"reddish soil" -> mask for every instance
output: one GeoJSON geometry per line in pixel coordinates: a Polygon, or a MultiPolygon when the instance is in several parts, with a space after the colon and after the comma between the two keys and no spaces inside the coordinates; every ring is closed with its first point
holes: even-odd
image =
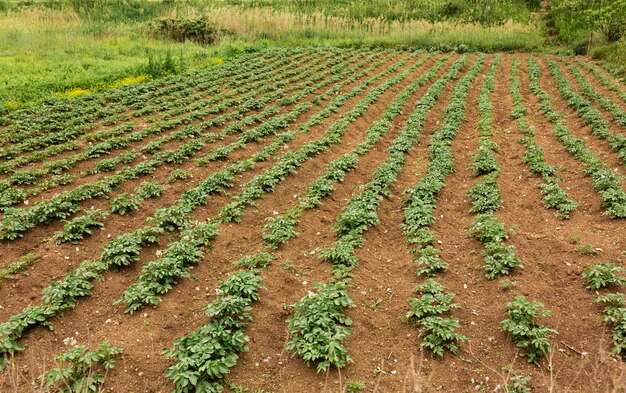
{"type": "MultiPolygon", "coordinates": [[[[494,141],[500,146],[496,156],[501,169],[498,182],[504,207],[495,214],[513,231],[506,244],[513,244],[525,268],[515,269],[509,278],[518,285],[508,290],[500,288],[499,281],[484,278],[481,243],[467,236],[473,217],[467,192],[477,180],[471,166],[478,142],[478,97],[494,55],[489,55],[468,94],[465,118],[452,145],[455,169],[438,198],[435,224],[430,228],[436,235],[441,257],[450,267],[436,279],[454,294],[461,307],[450,313],[461,322],[460,332],[469,338],[458,356],[435,357],[421,348],[417,329],[404,321],[413,288],[425,279],[416,275],[409,246],[402,230],[404,190],[411,188],[426,174],[429,137],[441,126],[456,80],[450,82],[431,111],[392,189],[392,194],[380,204],[380,224],[365,232],[366,244],[355,252],[360,264],[354,271],[349,293],[357,306],[345,311],[353,321],[353,334],[344,342],[353,360],[346,368],[322,374],[286,352],[288,311],[283,308],[307,294],[313,282],[327,282],[332,275],[332,266],[318,257],[318,252],[334,242],[333,223],[348,201],[369,179],[370,172],[386,159],[386,151],[407,120],[416,102],[436,80],[443,76],[459,55],[453,54],[438,73],[407,100],[386,135],[367,153],[318,209],[306,210],[295,230],[300,234],[274,252],[277,257],[262,274],[264,289],[253,307],[254,320],[247,329],[250,351],[241,354],[228,379],[255,392],[344,392],[348,380],[362,380],[369,392],[443,392],[502,391],[510,377],[509,364],[517,373],[532,376],[531,386],[538,392],[620,392],[626,382],[626,364],[610,353],[612,346],[611,330],[599,319],[601,307],[593,302],[597,293],[587,290],[581,274],[585,266],[598,261],[622,262],[626,252],[626,221],[608,218],[602,211],[601,201],[579,164],[552,134],[552,125],[540,111],[537,97],[528,89],[527,54],[502,54],[492,97],[494,141]],[[544,149],[546,162],[558,166],[561,185],[580,206],[568,221],[557,220],[553,210],[544,209],[538,186],[540,181],[523,162],[524,148],[518,141],[522,134],[511,115],[513,104],[509,89],[509,75],[514,57],[523,60],[519,73],[527,120],[537,133],[534,141],[544,149]],[[553,351],[537,365],[530,365],[501,327],[505,304],[518,294],[545,304],[553,315],[540,321],[560,333],[550,337],[553,351]],[[597,256],[581,255],[576,247],[587,242],[602,251],[597,256]]],[[[15,368],[0,373],[0,392],[46,392],[37,376],[55,366],[54,357],[67,348],[66,337],[93,348],[104,339],[124,347],[115,368],[108,372],[103,392],[169,392],[173,386],[162,372],[173,363],[161,354],[176,339],[208,322],[202,310],[215,296],[214,288],[233,271],[237,259],[266,249],[261,234],[265,220],[292,205],[326,169],[326,164],[354,149],[374,122],[379,120],[393,99],[445,55],[435,54],[412,74],[391,88],[349,126],[340,143],[317,155],[246,211],[241,223],[223,224],[200,265],[193,268],[196,280],[181,280],[158,304],[131,315],[125,314],[123,305],[111,306],[166,243],[179,239],[177,232],[164,235],[160,244],[143,248],[140,262],[116,272],[106,272],[104,282],[95,282],[91,296],[79,300],[77,307],[52,320],[54,331],[37,326],[21,341],[27,348],[14,356],[15,368]]],[[[173,168],[187,169],[194,177],[170,184],[161,197],[145,200],[138,211],[122,216],[110,214],[102,228],[76,245],[57,245],[49,237],[62,228],[63,221],[29,230],[23,239],[0,242],[3,257],[0,270],[31,251],[43,257],[12,280],[0,279],[0,323],[41,299],[41,290],[86,259],[96,259],[107,240],[140,227],[160,207],[172,205],[183,193],[209,174],[257,152],[275,140],[271,136],[232,152],[228,159],[199,168],[191,159],[178,166],[162,165],[153,175],[127,182],[110,196],[132,191],[143,181],[152,179],[164,184],[173,168]]],[[[537,55],[541,68],[541,87],[553,96],[553,104],[569,128],[613,170],[626,176],[626,171],[604,141],[592,135],[589,127],[562,99],[547,69],[545,58],[537,55]]],[[[328,118],[284,147],[277,155],[321,138],[329,127],[377,85],[407,69],[427,55],[422,53],[352,98],[328,118]]],[[[227,192],[209,197],[209,203],[194,212],[196,220],[217,216],[219,209],[240,193],[240,186],[276,163],[272,158],[239,175],[227,192]]],[[[409,55],[406,51],[390,54],[382,66],[342,89],[341,95],[409,55]]],[[[290,131],[322,110],[329,103],[330,96],[288,125],[290,131]]],[[[206,145],[194,158],[205,156],[214,149],[235,141],[237,134],[206,145]]],[[[97,198],[81,205],[108,210],[108,200],[97,198]]],[[[588,71],[583,72],[591,84],[608,97],[613,98],[588,71]]],[[[94,159],[69,170],[73,175],[96,164],[94,159]]],[[[599,105],[595,105],[617,133],[620,128],[599,105]]],[[[330,85],[300,100],[305,102],[326,92],[330,85]]],[[[56,188],[41,195],[47,198],[74,185],[56,188]]],[[[163,150],[174,149],[183,142],[167,142],[163,150]]],[[[78,180],[77,185],[106,175],[101,174],[78,180]]],[[[462,76],[477,56],[470,54],[462,76]]],[[[575,90],[580,87],[562,67],[575,90]]],[[[296,104],[282,107],[280,114],[290,111],[296,104]]],[[[373,60],[382,60],[380,50],[373,60]]],[[[149,139],[130,147],[143,146],[149,139]]],[[[220,126],[207,131],[219,132],[220,126]]]]}

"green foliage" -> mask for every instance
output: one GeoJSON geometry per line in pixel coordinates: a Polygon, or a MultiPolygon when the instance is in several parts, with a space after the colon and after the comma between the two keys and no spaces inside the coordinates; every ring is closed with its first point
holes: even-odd
{"type": "Polygon", "coordinates": [[[263,226],[264,231],[262,236],[265,241],[266,245],[273,249],[277,249],[280,245],[286,243],[289,239],[299,236],[298,232],[295,231],[295,227],[298,222],[298,218],[288,213],[287,214],[274,217],[269,217],[266,219],[267,223],[263,226]]]}
{"type": "Polygon", "coordinates": [[[525,351],[529,363],[537,363],[540,357],[551,351],[551,347],[547,337],[549,333],[557,334],[556,330],[548,328],[538,323],[535,318],[538,317],[549,317],[552,313],[548,310],[543,310],[543,304],[539,302],[527,302],[524,296],[517,296],[510,302],[506,304],[506,311],[507,319],[503,320],[500,325],[502,329],[510,333],[514,343],[525,351]]]}
{"type": "Polygon", "coordinates": [[[484,175],[501,169],[497,163],[497,159],[495,154],[492,149],[480,146],[478,153],[473,158],[472,168],[476,173],[478,175],[484,175]]]}
{"type": "Polygon", "coordinates": [[[553,2],[551,15],[554,19],[561,35],[567,40],[571,40],[577,34],[583,34],[590,31],[601,31],[609,42],[618,41],[624,34],[624,26],[626,26],[626,1],[622,0],[614,0],[610,1],[602,0],[559,0],[553,2]]]}
{"type": "MultiPolygon", "coordinates": [[[[540,71],[539,65],[535,59],[529,59],[528,73],[530,78],[530,88],[539,99],[541,109],[549,121],[553,123],[553,132],[570,154],[576,158],[581,163],[584,173],[592,179],[592,186],[598,193],[602,200],[602,206],[606,214],[613,218],[626,218],[626,192],[621,186],[621,178],[607,168],[605,163],[599,158],[586,145],[585,141],[575,137],[564,123],[560,114],[553,108],[551,95],[545,92],[539,83],[540,71]]],[[[603,119],[599,118],[596,110],[589,107],[589,103],[580,99],[579,95],[566,86],[566,82],[554,63],[550,61],[549,66],[557,84],[564,96],[569,97],[569,104],[585,112],[584,119],[593,124],[592,128],[594,133],[607,139],[614,149],[622,150],[623,138],[609,132],[603,119]]]]}
{"type": "Polygon", "coordinates": [[[195,19],[180,17],[175,18],[159,18],[155,19],[150,22],[150,29],[153,34],[167,38],[176,41],[184,42],[188,40],[194,41],[204,45],[210,45],[216,43],[223,35],[228,33],[215,28],[208,19],[203,17],[195,19]]]}
{"type": "Polygon", "coordinates": [[[142,199],[154,198],[160,196],[163,191],[163,186],[159,184],[159,183],[155,181],[149,182],[143,182],[140,187],[136,192],[137,198],[142,199]]]}
{"type": "Polygon", "coordinates": [[[520,284],[516,281],[512,281],[508,279],[502,279],[501,281],[500,279],[499,286],[500,288],[506,291],[513,289],[513,288],[518,286],[520,284]]]}
{"type": "Polygon", "coordinates": [[[47,389],[56,386],[55,391],[59,393],[69,393],[98,392],[105,379],[105,375],[98,373],[99,369],[112,369],[115,365],[115,356],[122,352],[122,346],[115,346],[111,347],[107,341],[103,341],[99,345],[97,350],[91,352],[87,347],[80,345],[72,348],[60,354],[56,359],[60,365],[40,376],[47,389]]]}
{"type": "Polygon", "coordinates": [[[522,96],[520,88],[520,81],[518,75],[518,68],[521,62],[517,59],[514,59],[509,76],[510,84],[509,90],[515,103],[515,108],[512,114],[517,120],[518,126],[523,135],[519,141],[525,148],[524,162],[529,168],[532,173],[541,177],[543,181],[539,186],[542,195],[542,199],[546,208],[552,208],[556,210],[557,219],[569,219],[570,215],[577,207],[577,203],[569,198],[566,192],[559,186],[560,180],[556,177],[557,167],[546,163],[543,150],[534,140],[536,133],[526,119],[525,116],[528,111],[522,102],[522,96]]]}
{"type": "Polygon", "coordinates": [[[576,202],[569,199],[567,193],[555,183],[553,181],[549,181],[540,185],[541,193],[543,194],[542,199],[544,201],[544,205],[548,208],[553,208],[557,210],[557,218],[564,220],[565,219],[569,219],[572,212],[576,209],[578,205],[576,202]]]}
{"type": "Polygon", "coordinates": [[[186,171],[182,169],[174,169],[170,174],[170,175],[166,181],[168,182],[166,183],[173,183],[179,180],[184,180],[193,177],[193,175],[187,171],[186,171]]]}
{"type": "Polygon", "coordinates": [[[245,328],[252,320],[251,308],[250,304],[259,299],[260,277],[249,271],[243,271],[230,276],[220,285],[217,299],[208,305],[205,314],[212,319],[209,323],[181,338],[175,340],[172,348],[165,349],[164,353],[167,357],[175,358],[177,362],[165,371],[165,376],[171,379],[175,385],[174,392],[178,393],[205,392],[221,392],[226,381],[225,376],[237,362],[239,353],[248,350],[247,344],[249,337],[245,335],[245,328]]]}
{"type": "Polygon", "coordinates": [[[115,302],[115,304],[123,302],[127,304],[125,312],[132,313],[148,305],[157,305],[161,300],[158,295],[167,293],[181,278],[190,278],[191,274],[189,270],[190,266],[200,263],[205,254],[202,247],[207,245],[218,233],[217,223],[205,222],[182,230],[180,240],[171,242],[163,253],[163,257],[145,264],[141,269],[141,273],[136,279],[134,283],[125,290],[123,296],[115,302]]]}
{"type": "Polygon", "coordinates": [[[148,52],[148,63],[140,70],[142,74],[150,75],[152,77],[162,77],[171,74],[175,74],[181,72],[185,69],[182,52],[180,56],[177,58],[172,54],[171,50],[167,50],[164,55],[158,54],[153,54],[152,52],[148,52]]]}
{"type": "Polygon", "coordinates": [[[612,336],[614,345],[613,349],[613,353],[622,357],[622,358],[626,358],[626,296],[622,293],[615,293],[597,297],[594,302],[604,304],[605,306],[602,312],[602,320],[609,323],[613,328],[612,336]]]}
{"type": "Polygon", "coordinates": [[[23,270],[32,265],[41,258],[41,255],[37,253],[29,253],[20,257],[18,261],[10,264],[4,269],[0,270],[0,279],[13,279],[16,274],[23,270]]]}
{"type": "Polygon", "coordinates": [[[576,248],[579,254],[584,256],[591,255],[598,255],[602,252],[601,251],[600,249],[593,246],[593,245],[589,243],[585,243],[577,246],[576,248]]]}
{"type": "Polygon", "coordinates": [[[507,233],[506,233],[504,224],[496,217],[490,214],[482,214],[476,216],[470,229],[470,237],[474,238],[483,243],[501,242],[509,237],[507,233]]]}
{"type": "Polygon", "coordinates": [[[102,261],[113,268],[120,268],[131,264],[135,262],[139,261],[139,253],[143,245],[151,243],[158,243],[158,236],[164,231],[160,228],[156,227],[148,227],[129,233],[123,234],[108,242],[101,253],[100,257],[102,261]]]}
{"type": "Polygon", "coordinates": [[[271,262],[277,258],[277,257],[273,255],[266,252],[260,252],[260,253],[243,257],[234,263],[235,267],[241,268],[254,269],[262,269],[267,267],[271,262]]]}
{"type": "Polygon", "coordinates": [[[513,372],[505,388],[505,393],[531,393],[532,391],[531,387],[527,385],[532,381],[531,376],[527,376],[519,375],[513,372]]]}
{"type": "Polygon", "coordinates": [[[618,266],[613,263],[605,263],[599,262],[585,267],[582,275],[587,280],[587,289],[595,290],[614,285],[626,285],[626,279],[616,274],[621,273],[626,271],[626,267],[618,266]]]}
{"type": "Polygon", "coordinates": [[[429,277],[434,277],[436,273],[447,268],[448,264],[439,258],[439,253],[438,249],[430,245],[418,248],[419,252],[419,257],[413,259],[413,262],[418,264],[417,274],[418,276],[425,275],[429,277]]]}
{"type": "Polygon", "coordinates": [[[435,354],[442,357],[447,350],[455,354],[459,353],[458,341],[465,341],[468,339],[454,331],[460,327],[458,318],[445,318],[440,315],[460,307],[457,303],[451,303],[455,296],[453,293],[444,293],[445,289],[443,286],[432,279],[428,279],[424,283],[417,286],[414,291],[422,295],[420,298],[410,298],[408,301],[412,308],[406,315],[406,319],[415,323],[419,328],[420,335],[422,338],[421,346],[430,349],[435,354]]]}
{"type": "Polygon", "coordinates": [[[366,383],[364,381],[360,380],[348,380],[346,383],[346,393],[360,393],[364,391],[366,387],[366,383]]]}
{"type": "Polygon", "coordinates": [[[327,285],[319,284],[313,285],[318,293],[311,292],[291,306],[295,311],[293,316],[288,320],[289,338],[287,345],[287,350],[300,356],[307,363],[317,363],[317,373],[327,372],[329,367],[344,367],[351,359],[346,349],[341,343],[351,332],[352,320],[343,314],[343,308],[355,306],[348,294],[346,285],[343,281],[327,285]]]}
{"type": "Polygon", "coordinates": [[[484,176],[482,180],[474,185],[467,193],[472,200],[472,206],[470,210],[471,213],[491,213],[502,207],[502,203],[497,182],[498,172],[494,172],[484,176]]]}
{"type": "Polygon", "coordinates": [[[515,255],[515,248],[512,244],[508,246],[498,242],[491,242],[486,244],[485,243],[484,257],[486,276],[489,279],[495,279],[500,275],[509,274],[510,270],[516,267],[523,267],[520,260],[515,255]]]}
{"type": "Polygon", "coordinates": [[[83,215],[75,218],[69,221],[64,225],[63,230],[55,234],[56,242],[58,244],[69,242],[76,244],[86,236],[92,234],[94,228],[105,226],[102,220],[107,216],[104,212],[98,209],[88,211],[83,215]]]}
{"type": "Polygon", "coordinates": [[[124,215],[139,208],[137,199],[133,197],[128,193],[123,193],[109,201],[110,211],[120,215],[124,215]]]}

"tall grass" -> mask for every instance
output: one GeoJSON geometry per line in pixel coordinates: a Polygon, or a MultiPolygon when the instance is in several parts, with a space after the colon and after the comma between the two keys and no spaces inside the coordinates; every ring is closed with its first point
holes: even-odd
{"type": "Polygon", "coordinates": [[[431,22],[424,20],[389,20],[383,17],[358,19],[347,17],[333,16],[318,12],[308,14],[270,8],[254,8],[238,6],[224,6],[200,10],[194,7],[169,11],[165,15],[173,17],[205,18],[216,27],[233,32],[235,36],[250,40],[269,41],[285,45],[296,45],[314,42],[344,45],[408,45],[425,47],[440,46],[466,46],[473,49],[486,51],[503,50],[535,50],[541,47],[543,40],[540,30],[533,24],[526,24],[510,21],[498,25],[486,26],[476,23],[447,21],[431,22]]]}
{"type": "Polygon", "coordinates": [[[220,6],[229,5],[249,8],[270,7],[276,9],[299,13],[311,14],[320,12],[326,15],[359,19],[383,17],[387,20],[426,20],[432,22],[446,20],[476,22],[486,25],[498,24],[511,20],[522,23],[527,23],[531,17],[530,13],[539,7],[540,0],[431,0],[427,1],[403,0],[295,0],[288,1],[272,0],[214,0],[210,1],[202,0],[190,0],[196,6],[211,4],[220,6]]]}

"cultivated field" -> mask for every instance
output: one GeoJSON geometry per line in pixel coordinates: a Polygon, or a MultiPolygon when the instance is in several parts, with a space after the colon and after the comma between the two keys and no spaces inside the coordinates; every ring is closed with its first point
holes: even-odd
{"type": "Polygon", "coordinates": [[[218,392],[222,390],[281,392],[437,392],[503,391],[574,392],[621,392],[626,382],[626,299],[620,290],[626,279],[621,267],[626,255],[626,88],[600,68],[579,58],[521,54],[451,54],[389,49],[270,49],[199,71],[12,112],[0,128],[0,365],[0,392],[53,391],[83,377],[106,392],[218,392]]]}

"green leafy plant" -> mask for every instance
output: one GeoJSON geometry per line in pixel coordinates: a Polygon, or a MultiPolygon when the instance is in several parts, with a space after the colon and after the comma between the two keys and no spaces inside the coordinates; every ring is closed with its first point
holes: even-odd
{"type": "Polygon", "coordinates": [[[514,252],[515,248],[513,245],[506,245],[496,242],[494,242],[485,244],[484,257],[484,267],[486,271],[486,277],[489,279],[495,279],[498,275],[509,274],[510,270],[516,267],[523,267],[520,260],[516,257],[514,252]]]}
{"type": "Polygon", "coordinates": [[[408,301],[412,308],[406,315],[406,319],[415,323],[419,328],[420,335],[422,339],[421,346],[432,350],[435,355],[442,356],[446,350],[456,354],[459,352],[458,341],[467,341],[466,337],[459,334],[454,331],[461,326],[457,318],[445,318],[440,315],[460,307],[457,303],[451,303],[455,296],[453,293],[445,293],[445,287],[432,279],[428,279],[424,283],[417,286],[414,290],[417,293],[421,294],[421,298],[410,298],[408,301]]]}
{"type": "Polygon", "coordinates": [[[366,387],[366,383],[364,381],[360,380],[348,380],[346,383],[346,393],[360,393],[364,391],[366,387]]]}
{"type": "Polygon", "coordinates": [[[110,346],[107,340],[99,344],[97,351],[92,351],[83,345],[76,346],[60,354],[57,358],[59,366],[51,370],[40,376],[47,388],[51,388],[56,385],[55,391],[59,393],[72,393],[95,392],[99,391],[99,386],[103,384],[105,380],[105,376],[99,372],[99,369],[112,369],[116,365],[115,356],[122,352],[122,346],[110,346]]]}
{"type": "Polygon", "coordinates": [[[519,375],[513,371],[509,371],[511,372],[510,377],[506,385],[505,389],[505,393],[531,393],[532,391],[531,387],[528,386],[532,379],[531,376],[527,376],[519,375]]]}
{"type": "Polygon", "coordinates": [[[0,279],[13,279],[16,274],[23,270],[32,265],[41,258],[41,255],[37,253],[29,253],[20,257],[18,261],[10,264],[4,269],[0,270],[0,279]]]}
{"type": "Polygon", "coordinates": [[[189,172],[182,169],[176,169],[171,172],[169,177],[166,179],[167,183],[173,183],[179,180],[184,180],[192,177],[193,175],[189,172]]]}
{"type": "Polygon", "coordinates": [[[235,262],[234,265],[239,268],[256,269],[262,269],[267,267],[271,262],[278,257],[266,252],[260,252],[260,253],[243,257],[235,262]]]}
{"type": "Polygon", "coordinates": [[[580,245],[576,247],[579,254],[582,255],[597,255],[601,253],[601,250],[595,247],[589,243],[585,243],[580,245]]]}
{"type": "Polygon", "coordinates": [[[470,229],[470,237],[476,238],[478,240],[483,243],[496,242],[500,242],[508,238],[508,234],[506,233],[504,224],[499,221],[496,217],[490,214],[482,214],[476,216],[470,229]]]}
{"type": "Polygon", "coordinates": [[[152,198],[160,196],[163,191],[163,186],[154,180],[150,182],[143,182],[140,188],[136,191],[136,196],[141,199],[145,199],[152,198]]]}
{"type": "Polygon", "coordinates": [[[599,263],[584,267],[583,276],[587,281],[587,289],[595,290],[614,285],[617,286],[622,285],[626,285],[626,279],[617,275],[617,273],[621,273],[626,271],[626,267],[618,266],[613,263],[599,263]]]}
{"type": "Polygon", "coordinates": [[[503,320],[500,325],[502,329],[510,333],[513,340],[516,345],[524,350],[529,363],[537,363],[540,357],[551,351],[551,347],[548,338],[548,333],[557,334],[556,330],[548,328],[540,324],[536,321],[536,317],[549,317],[552,312],[543,309],[543,304],[539,302],[532,302],[526,301],[525,297],[520,295],[516,297],[510,302],[505,305],[507,319],[503,320]]]}
{"type": "Polygon", "coordinates": [[[512,281],[508,279],[502,279],[501,281],[500,279],[499,286],[500,288],[506,291],[510,290],[518,286],[520,284],[516,281],[512,281]]]}
{"type": "Polygon", "coordinates": [[[174,392],[179,393],[204,392],[221,392],[226,381],[225,376],[237,362],[239,353],[248,350],[247,343],[249,339],[245,334],[245,328],[252,320],[250,303],[259,299],[260,277],[249,271],[243,271],[230,276],[220,285],[218,298],[208,305],[205,314],[212,319],[209,323],[181,338],[175,340],[172,348],[165,349],[164,353],[167,357],[174,358],[178,361],[165,371],[165,376],[171,379],[175,385],[174,392]]]}
{"type": "Polygon", "coordinates": [[[499,188],[496,181],[498,173],[494,172],[484,176],[482,180],[472,187],[467,193],[472,200],[472,206],[470,210],[471,213],[491,213],[502,207],[502,202],[499,193],[499,188]]]}
{"type": "Polygon", "coordinates": [[[615,293],[597,297],[594,302],[604,304],[604,308],[602,312],[602,320],[609,323],[613,327],[613,331],[612,335],[613,339],[613,353],[622,357],[622,358],[626,358],[626,295],[622,293],[615,293]]]}
{"type": "Polygon", "coordinates": [[[114,198],[109,201],[110,211],[120,215],[124,215],[139,208],[137,199],[133,198],[129,193],[123,193],[114,198]]]}
{"type": "Polygon", "coordinates": [[[317,363],[317,373],[326,372],[330,366],[344,367],[351,359],[341,341],[351,334],[352,320],[343,314],[343,308],[356,306],[349,297],[345,282],[338,282],[329,285],[315,284],[316,293],[311,292],[291,306],[295,311],[293,316],[288,320],[289,338],[287,345],[287,350],[299,354],[306,363],[317,363]]]}
{"type": "Polygon", "coordinates": [[[88,211],[83,215],[75,218],[65,224],[62,231],[56,233],[55,236],[57,245],[67,242],[77,243],[84,238],[84,237],[93,233],[93,228],[102,227],[105,225],[102,221],[107,215],[102,211],[97,209],[88,211]]]}

